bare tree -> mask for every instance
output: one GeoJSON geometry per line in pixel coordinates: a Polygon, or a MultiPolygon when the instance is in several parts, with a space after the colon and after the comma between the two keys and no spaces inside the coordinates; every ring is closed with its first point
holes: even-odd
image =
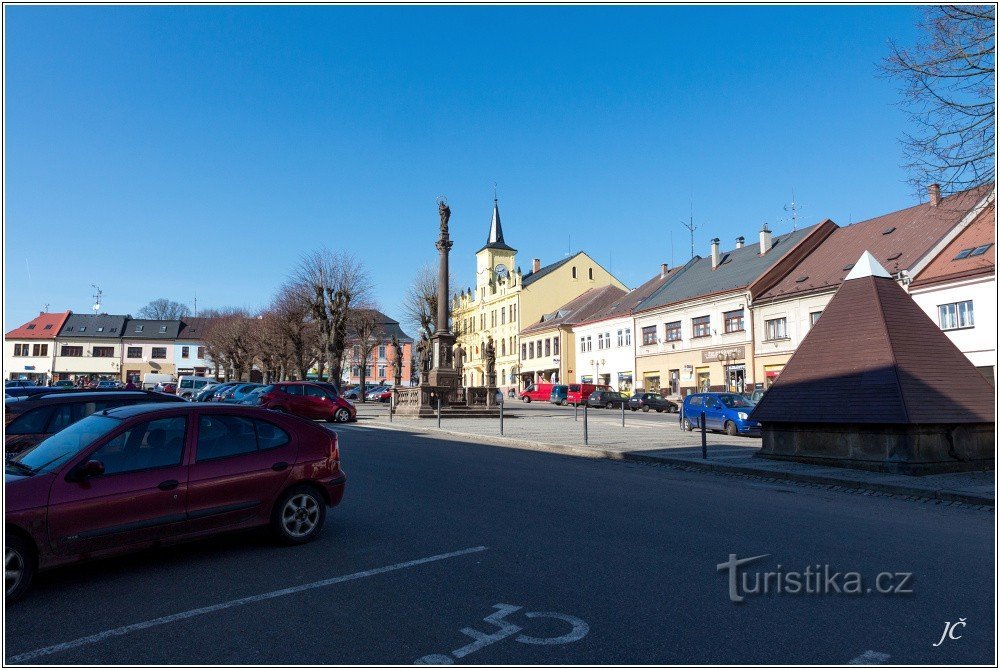
{"type": "Polygon", "coordinates": [[[376,348],[385,342],[384,316],[371,304],[350,310],[348,321],[347,343],[351,346],[353,353],[353,363],[359,367],[359,379],[361,391],[358,397],[360,402],[365,402],[365,396],[367,369],[372,354],[376,348]]]}
{"type": "Polygon", "coordinates": [[[317,332],[320,352],[319,371],[322,378],[324,366],[330,368],[326,379],[340,385],[348,323],[349,311],[352,305],[362,303],[370,294],[371,286],[364,264],[351,254],[342,251],[334,252],[322,248],[303,257],[294,281],[308,298],[312,316],[317,332]]]}
{"type": "Polygon", "coordinates": [[[317,329],[312,317],[312,306],[308,295],[300,284],[289,282],[282,286],[267,312],[272,319],[270,323],[273,330],[271,335],[286,353],[286,365],[285,378],[294,372],[298,379],[306,379],[310,368],[316,360],[317,340],[317,329]]]}
{"type": "Polygon", "coordinates": [[[136,313],[137,317],[145,319],[164,320],[177,320],[190,315],[190,309],[184,304],[164,298],[159,298],[152,301],[142,308],[136,313]]]}
{"type": "Polygon", "coordinates": [[[208,353],[212,360],[223,368],[226,381],[233,379],[238,381],[249,375],[252,369],[254,360],[258,355],[260,330],[255,318],[244,309],[231,308],[220,310],[220,316],[214,318],[209,328],[203,336],[208,353]]]}
{"type": "Polygon", "coordinates": [[[402,304],[404,316],[408,323],[430,338],[433,333],[437,309],[438,277],[437,272],[428,264],[419,269],[411,284],[405,293],[402,304]]]}
{"type": "Polygon", "coordinates": [[[953,192],[992,182],[995,178],[995,52],[996,7],[992,5],[926,6],[924,18],[919,26],[923,32],[923,40],[911,49],[904,49],[892,44],[893,53],[887,60],[884,70],[902,80],[904,104],[917,128],[915,133],[905,135],[902,140],[911,182],[921,190],[931,183],[939,183],[945,192],[953,192]]]}

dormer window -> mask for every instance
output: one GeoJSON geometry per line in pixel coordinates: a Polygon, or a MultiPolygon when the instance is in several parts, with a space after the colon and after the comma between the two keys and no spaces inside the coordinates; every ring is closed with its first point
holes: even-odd
{"type": "Polygon", "coordinates": [[[46,324],[43,329],[44,330],[51,330],[52,328],[52,324],[46,324]]]}
{"type": "Polygon", "coordinates": [[[27,330],[34,330],[36,326],[34,325],[36,324],[30,324],[27,326],[27,330]]]}
{"type": "Polygon", "coordinates": [[[167,331],[167,326],[163,325],[162,324],[159,328],[159,332],[162,333],[166,333],[167,331]]]}
{"type": "Polygon", "coordinates": [[[82,332],[86,331],[86,326],[81,326],[80,328],[79,326],[78,332],[82,332]]]}
{"type": "Polygon", "coordinates": [[[74,329],[74,327],[72,326],[67,326],[66,328],[66,332],[72,332],[74,329]]]}
{"type": "Polygon", "coordinates": [[[136,325],[134,331],[135,333],[139,333],[143,332],[144,325],[136,325]]]}
{"type": "Polygon", "coordinates": [[[102,332],[104,331],[104,327],[97,327],[97,332],[102,332]]]}

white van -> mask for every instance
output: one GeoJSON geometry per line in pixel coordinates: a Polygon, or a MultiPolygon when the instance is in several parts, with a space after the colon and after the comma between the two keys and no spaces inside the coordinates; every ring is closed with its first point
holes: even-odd
{"type": "Polygon", "coordinates": [[[214,379],[197,376],[183,375],[178,378],[177,395],[186,399],[191,399],[202,390],[210,386],[218,385],[218,382],[214,379]]]}
{"type": "Polygon", "coordinates": [[[147,390],[152,389],[159,384],[170,383],[175,383],[175,377],[169,374],[155,373],[144,373],[142,383],[142,388],[147,390]]]}

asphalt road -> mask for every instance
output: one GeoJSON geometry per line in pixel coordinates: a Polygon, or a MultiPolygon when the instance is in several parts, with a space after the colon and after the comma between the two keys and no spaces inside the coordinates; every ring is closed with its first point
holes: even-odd
{"type": "Polygon", "coordinates": [[[891,663],[992,664],[994,644],[993,512],[915,503],[627,463],[575,458],[355,426],[339,428],[348,486],[344,504],[330,512],[322,537],[305,547],[278,548],[258,533],[244,533],[41,574],[33,593],[6,610],[5,659],[10,664],[409,664],[421,659],[477,664],[680,664],[769,663],[842,664],[858,658],[891,663]],[[761,572],[801,571],[820,563],[839,573],[857,571],[871,588],[880,572],[913,574],[902,586],[912,594],[747,594],[738,580],[739,605],[730,601],[727,573],[716,568],[730,557],[767,556],[745,566],[751,588],[761,572]],[[964,622],[938,647],[946,622],[964,622]]]}

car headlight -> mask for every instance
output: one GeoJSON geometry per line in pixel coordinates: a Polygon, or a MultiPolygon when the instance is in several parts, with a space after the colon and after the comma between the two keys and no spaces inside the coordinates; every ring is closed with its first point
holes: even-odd
{"type": "Polygon", "coordinates": [[[748,419],[748,414],[744,412],[738,412],[737,416],[740,420],[745,421],[748,419]]]}

